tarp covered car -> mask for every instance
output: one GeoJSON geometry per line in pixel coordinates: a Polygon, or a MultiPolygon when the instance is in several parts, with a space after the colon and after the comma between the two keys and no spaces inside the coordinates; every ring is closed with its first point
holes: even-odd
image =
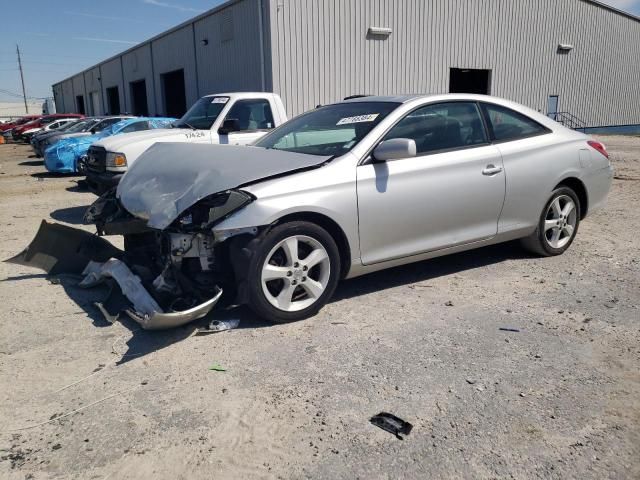
{"type": "Polygon", "coordinates": [[[91,144],[100,139],[114,135],[152,129],[167,128],[177,119],[174,118],[152,118],[140,117],[123,120],[109,127],[94,135],[64,139],[59,141],[44,151],[45,166],[49,172],[64,173],[71,173],[79,171],[80,163],[81,158],[86,155],[91,144]]]}

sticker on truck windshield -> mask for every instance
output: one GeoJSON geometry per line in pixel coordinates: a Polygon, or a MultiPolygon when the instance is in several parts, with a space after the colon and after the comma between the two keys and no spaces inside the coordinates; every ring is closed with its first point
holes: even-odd
{"type": "Polygon", "coordinates": [[[229,100],[229,98],[227,97],[214,97],[211,102],[213,104],[226,104],[229,100]]]}
{"type": "Polygon", "coordinates": [[[350,117],[343,118],[338,121],[336,125],[344,125],[357,123],[370,122],[374,121],[379,115],[378,113],[374,114],[369,114],[350,117]]]}

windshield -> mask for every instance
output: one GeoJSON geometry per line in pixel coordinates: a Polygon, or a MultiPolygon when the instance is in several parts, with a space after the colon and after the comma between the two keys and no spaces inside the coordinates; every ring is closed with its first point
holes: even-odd
{"type": "Polygon", "coordinates": [[[229,100],[229,97],[223,96],[217,96],[215,97],[204,97],[200,99],[186,112],[182,118],[172,125],[176,128],[193,128],[203,130],[209,130],[229,100]]]}
{"type": "Polygon", "coordinates": [[[266,148],[323,156],[339,156],[348,152],[359,142],[384,118],[400,104],[389,102],[350,102],[321,107],[301,115],[291,120],[256,142],[255,146],[266,148]]]}

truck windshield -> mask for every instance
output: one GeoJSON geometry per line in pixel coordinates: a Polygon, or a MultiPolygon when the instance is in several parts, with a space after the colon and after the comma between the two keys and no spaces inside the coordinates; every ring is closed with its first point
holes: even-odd
{"type": "Polygon", "coordinates": [[[339,156],[348,152],[368,134],[375,126],[391,112],[398,107],[399,103],[385,102],[350,102],[321,107],[301,115],[291,120],[253,144],[258,147],[324,156],[339,156]]]}
{"type": "Polygon", "coordinates": [[[214,97],[204,97],[198,100],[184,115],[184,116],[172,125],[176,128],[193,128],[201,130],[209,130],[224,108],[229,101],[229,97],[219,96],[214,97]]]}

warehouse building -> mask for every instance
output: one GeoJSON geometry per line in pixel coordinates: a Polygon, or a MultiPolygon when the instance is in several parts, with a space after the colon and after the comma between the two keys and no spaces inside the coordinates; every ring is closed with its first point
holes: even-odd
{"type": "Polygon", "coordinates": [[[57,108],[61,112],[77,111],[89,114],[120,113],[179,116],[202,95],[230,91],[273,91],[281,95],[290,116],[356,94],[471,92],[491,94],[516,101],[553,116],[571,127],[615,127],[612,131],[640,131],[640,18],[591,0],[232,0],[52,86],[57,108]]]}

